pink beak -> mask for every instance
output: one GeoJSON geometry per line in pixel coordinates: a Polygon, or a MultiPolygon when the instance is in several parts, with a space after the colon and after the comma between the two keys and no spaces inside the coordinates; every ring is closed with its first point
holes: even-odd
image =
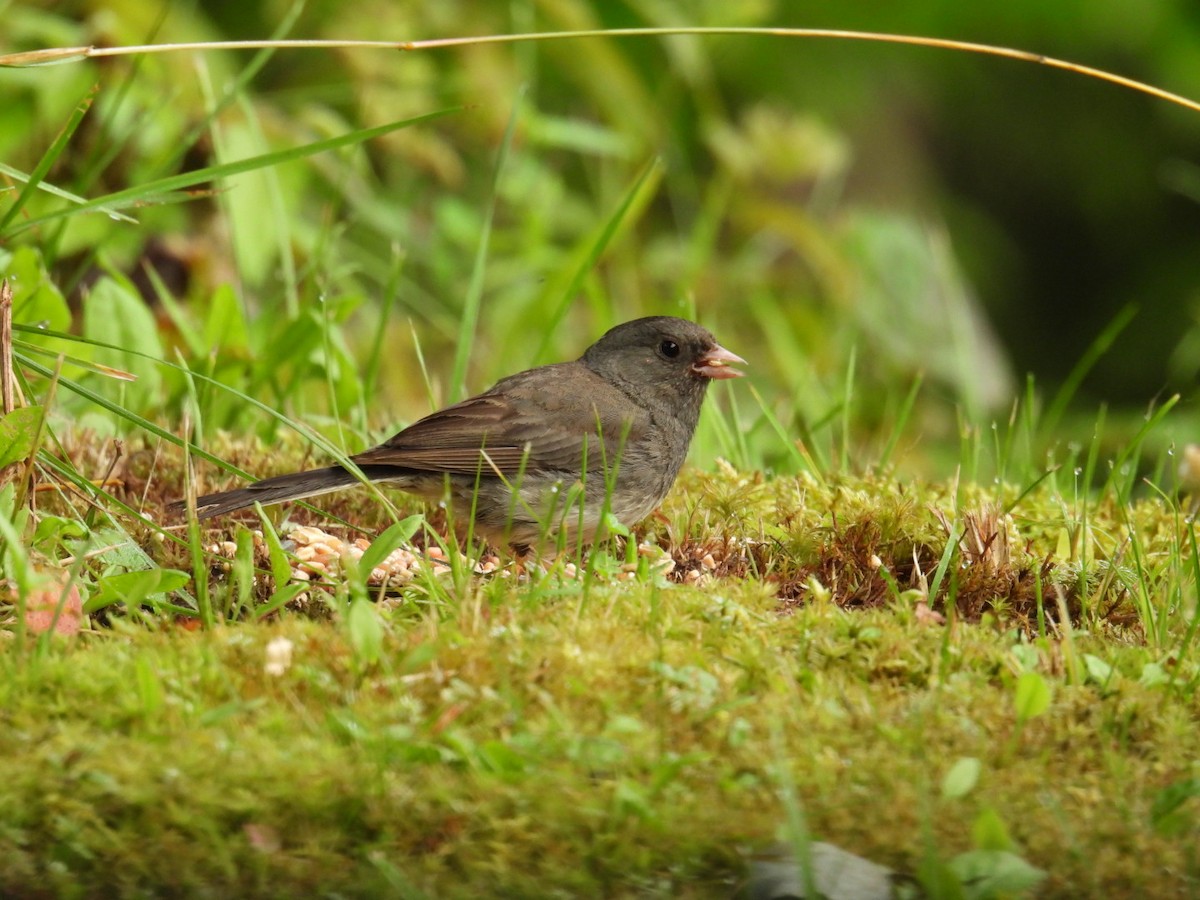
{"type": "Polygon", "coordinates": [[[744,373],[728,366],[735,365],[747,365],[746,360],[718,345],[714,346],[700,357],[692,367],[693,373],[712,379],[726,379],[742,377],[744,373]]]}

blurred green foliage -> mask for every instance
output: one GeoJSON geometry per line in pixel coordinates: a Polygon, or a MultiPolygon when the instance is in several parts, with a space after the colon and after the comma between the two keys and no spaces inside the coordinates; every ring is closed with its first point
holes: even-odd
{"type": "MultiPolygon", "coordinates": [[[[88,198],[169,175],[464,104],[465,111],[348,149],[225,179],[202,198],[134,209],[139,227],[94,213],[4,234],[0,262],[6,270],[34,246],[44,263],[17,291],[33,322],[53,316],[28,298],[36,288],[82,307],[77,323],[89,336],[122,344],[152,326],[126,302],[136,291],[149,298],[161,332],[135,349],[170,358],[175,345],[209,374],[290,412],[336,412],[363,436],[442,400],[473,276],[482,274],[483,300],[467,386],[477,389],[510,370],[576,353],[613,322],[650,312],[695,315],[751,361],[765,402],[791,434],[836,417],[849,373],[855,378],[855,428],[882,428],[916,377],[945,405],[928,404],[917,420],[924,436],[956,438],[956,403],[971,421],[1006,413],[1025,370],[1049,386],[1065,375],[1122,307],[1135,302],[1141,312],[1084,383],[1094,396],[1140,405],[1165,388],[1190,391],[1200,366],[1200,305],[1194,240],[1200,225],[1200,116],[1111,86],[1042,67],[943,51],[820,40],[677,36],[668,38],[577,40],[419,52],[291,50],[261,54],[219,51],[127,57],[0,73],[0,161],[29,173],[94,83],[100,94],[47,180],[88,198]],[[515,143],[497,172],[498,147],[515,105],[515,143]],[[481,273],[474,263],[493,203],[491,239],[481,273]],[[614,230],[599,260],[575,277],[606,229],[614,230]],[[418,375],[418,348],[424,352],[432,385],[418,375]],[[631,192],[654,159],[660,161],[631,202],[631,192]]],[[[0,49],[268,37],[408,39],[515,31],[670,25],[782,25],[891,31],[1010,45],[1107,68],[1186,93],[1200,82],[1200,21],[1188,4],[1159,0],[1136,4],[891,5],[747,0],[633,3],[527,0],[507,4],[336,2],[159,5],[123,1],[4,5],[0,49]]],[[[211,401],[208,425],[244,427],[237,404],[211,401]]],[[[149,392],[166,391],[168,411],[185,397],[184,379],[168,377],[149,392]]],[[[21,217],[62,207],[62,201],[40,193],[21,217]]]]}

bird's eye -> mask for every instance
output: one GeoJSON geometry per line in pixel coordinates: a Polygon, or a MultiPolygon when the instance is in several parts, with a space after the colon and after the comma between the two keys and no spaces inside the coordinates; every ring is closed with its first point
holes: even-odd
{"type": "Polygon", "coordinates": [[[678,343],[672,340],[663,340],[660,345],[659,350],[666,358],[674,358],[678,356],[680,352],[680,347],[678,343]]]}

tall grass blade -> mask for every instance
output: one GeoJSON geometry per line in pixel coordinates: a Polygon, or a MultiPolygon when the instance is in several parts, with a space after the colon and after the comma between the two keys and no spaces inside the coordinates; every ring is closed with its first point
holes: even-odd
{"type": "Polygon", "coordinates": [[[853,344],[850,349],[849,358],[847,363],[841,415],[841,437],[840,460],[842,474],[848,474],[850,470],[850,437],[851,427],[850,422],[853,409],[854,389],[854,381],[856,366],[857,347],[853,344]]]}
{"type": "Polygon", "coordinates": [[[1055,432],[1064,412],[1074,397],[1087,374],[1111,347],[1119,335],[1130,323],[1136,315],[1138,310],[1136,305],[1130,304],[1122,308],[1091,344],[1072,369],[1057,392],[1042,419],[1043,434],[1051,435],[1055,432]]]}
{"type": "Polygon", "coordinates": [[[13,234],[62,217],[112,206],[121,207],[148,203],[152,200],[174,199],[176,193],[199,184],[296,160],[345,146],[362,143],[398,130],[431,121],[462,110],[461,105],[371,128],[361,129],[331,138],[299,146],[158,179],[102,196],[79,205],[56,211],[28,220],[12,230],[13,234]]]}
{"type": "Polygon", "coordinates": [[[0,234],[4,231],[24,207],[50,169],[66,148],[71,138],[89,110],[99,89],[98,84],[78,103],[64,127],[33,170],[13,204],[0,220],[0,234]]]}
{"type": "Polygon", "coordinates": [[[1123,485],[1117,485],[1117,494],[1122,503],[1127,502],[1137,478],[1136,466],[1130,466],[1127,473],[1126,466],[1140,454],[1141,448],[1150,432],[1160,424],[1167,415],[1179,402],[1181,397],[1178,393],[1165,400],[1161,407],[1146,419],[1130,441],[1117,455],[1103,489],[1106,492],[1112,487],[1115,481],[1124,475],[1128,476],[1128,482],[1123,485]]]}
{"type": "Polygon", "coordinates": [[[462,399],[465,388],[466,371],[474,341],[482,298],[485,272],[501,177],[511,146],[519,113],[526,89],[523,85],[517,93],[497,158],[483,222],[464,305],[460,319],[448,399],[452,403],[462,399]]]}
{"type": "MultiPolygon", "coordinates": [[[[141,115],[122,116],[122,109],[131,95],[146,61],[146,57],[138,55],[121,74],[115,90],[111,92],[112,100],[98,117],[97,131],[106,136],[108,140],[96,142],[89,150],[87,158],[80,166],[80,175],[73,181],[77,190],[87,191],[104,170],[124,152],[129,152],[131,138],[140,133],[145,121],[141,115]]],[[[151,43],[159,33],[170,12],[169,7],[163,3],[154,21],[146,31],[145,43],[151,43]]],[[[161,99],[161,106],[171,103],[173,99],[165,93],[161,99]]],[[[153,109],[148,118],[157,118],[161,109],[153,109]]]]}
{"type": "MultiPolygon", "coordinates": [[[[89,202],[86,198],[56,186],[43,180],[36,183],[36,189],[74,204],[84,204],[89,202]]],[[[27,184],[32,182],[32,176],[0,161],[0,174],[19,183],[27,184]]],[[[136,219],[116,209],[102,206],[97,209],[114,220],[136,224],[136,219]]]]}
{"type": "MultiPolygon", "coordinates": [[[[241,95],[243,90],[263,68],[276,52],[278,47],[268,46],[260,49],[249,62],[228,84],[221,97],[207,108],[203,117],[177,142],[169,149],[169,153],[160,160],[157,167],[160,171],[175,169],[186,154],[209,128],[214,120],[241,95]]],[[[290,7],[271,36],[272,41],[280,40],[291,31],[306,5],[303,0],[299,0],[290,7]]]]}
{"type": "Polygon", "coordinates": [[[367,398],[374,397],[377,391],[388,330],[387,326],[397,302],[400,288],[400,278],[406,256],[397,245],[393,245],[392,262],[387,281],[382,294],[377,324],[370,350],[363,368],[363,396],[367,398]]]}
{"type": "Polygon", "coordinates": [[[885,471],[906,428],[914,407],[918,395],[923,384],[923,373],[918,373],[901,404],[887,442],[881,454],[878,466],[879,471],[885,471]]]}
{"type": "Polygon", "coordinates": [[[542,330],[542,339],[534,356],[535,364],[545,362],[552,339],[575,299],[587,274],[593,270],[635,206],[645,202],[648,187],[656,184],[662,170],[661,162],[657,157],[649,161],[636,178],[611,216],[607,219],[594,240],[586,246],[561,293],[557,304],[548,316],[547,323],[542,330]]]}
{"type": "MultiPolygon", "coordinates": [[[[251,478],[249,474],[209,453],[137,414],[113,402],[83,385],[65,377],[59,377],[58,382],[71,391],[134,425],[159,437],[175,446],[186,448],[193,454],[217,466],[246,478],[251,478]]],[[[14,357],[21,365],[46,378],[54,378],[54,371],[33,361],[29,357],[14,353],[14,357]]]]}
{"type": "Polygon", "coordinates": [[[824,484],[825,461],[823,457],[819,460],[815,459],[806,447],[810,444],[815,448],[815,442],[805,441],[803,437],[797,439],[790,435],[753,385],[750,385],[750,392],[758,404],[760,411],[781,442],[787,449],[799,469],[809,471],[824,484]]]}

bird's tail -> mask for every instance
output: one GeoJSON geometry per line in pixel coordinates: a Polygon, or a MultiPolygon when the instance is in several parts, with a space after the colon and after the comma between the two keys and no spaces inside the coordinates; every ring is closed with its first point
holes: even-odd
{"type": "MultiPolygon", "coordinates": [[[[267,478],[243,488],[201,496],[196,499],[196,511],[198,518],[203,519],[221,515],[251,506],[257,502],[265,505],[311,497],[359,484],[359,479],[349,471],[338,465],[324,468],[267,478]]],[[[185,501],[177,501],[170,506],[178,511],[186,507],[185,501]]],[[[380,473],[364,471],[368,478],[380,473]]]]}

